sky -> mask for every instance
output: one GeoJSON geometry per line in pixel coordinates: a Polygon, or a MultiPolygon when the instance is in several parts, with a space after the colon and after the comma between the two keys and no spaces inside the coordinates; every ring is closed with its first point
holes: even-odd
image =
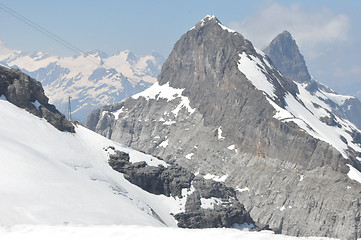
{"type": "MultiPolygon", "coordinates": [[[[60,1],[38,0],[0,0],[0,4],[5,5],[28,19],[84,51],[98,49],[110,54],[127,49],[140,56],[148,54],[155,51],[167,57],[178,39],[187,31],[204,17],[209,14],[214,15],[225,25],[239,32],[252,42],[257,48],[262,49],[279,33],[285,30],[291,32],[304,56],[311,75],[317,80],[328,85],[335,90],[341,93],[361,96],[361,63],[360,59],[361,47],[361,0],[298,0],[156,0],[64,0],[60,1]]],[[[57,42],[37,31],[0,9],[0,40],[6,43],[8,47],[24,51],[41,51],[57,55],[73,55],[74,53],[57,42]]]]}

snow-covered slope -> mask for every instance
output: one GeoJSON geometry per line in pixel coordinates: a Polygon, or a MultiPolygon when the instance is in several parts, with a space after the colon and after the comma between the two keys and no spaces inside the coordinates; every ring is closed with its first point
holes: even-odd
{"type": "Polygon", "coordinates": [[[131,184],[119,173],[114,171],[107,163],[110,151],[107,147],[112,146],[119,150],[129,153],[132,161],[147,161],[151,165],[165,164],[164,162],[145,154],[126,148],[99,135],[81,126],[76,127],[76,134],[60,132],[45,120],[37,117],[13,105],[1,97],[0,102],[0,150],[1,156],[0,167],[0,225],[27,224],[127,224],[159,226],[176,226],[175,219],[168,213],[179,211],[180,203],[186,200],[150,194],[131,184]],[[159,221],[159,217],[163,222],[159,221]]]}
{"type": "Polygon", "coordinates": [[[28,53],[7,48],[4,43],[0,42],[0,64],[11,67],[18,68],[25,72],[42,83],[46,93],[52,104],[56,105],[60,112],[67,112],[68,97],[72,97],[72,110],[73,118],[81,122],[85,122],[89,112],[104,105],[117,102],[143,90],[156,81],[156,78],[164,61],[163,57],[154,52],[149,56],[138,57],[128,50],[123,51],[110,56],[103,52],[99,51],[90,51],[81,56],[65,57],[49,56],[48,54],[41,52],[28,53]]]}
{"type": "MultiPolygon", "coordinates": [[[[273,67],[269,64],[267,59],[263,53],[258,50],[260,54],[254,55],[248,54],[244,52],[240,54],[240,58],[238,62],[238,67],[241,72],[245,74],[247,78],[258,90],[262,91],[269,102],[275,108],[275,113],[274,117],[284,122],[295,122],[299,127],[312,136],[328,143],[334,147],[346,158],[351,157],[347,154],[351,148],[352,154],[357,151],[358,160],[361,160],[361,142],[357,137],[361,132],[356,126],[346,119],[341,118],[332,113],[334,104],[341,105],[353,96],[346,96],[319,89],[316,91],[309,91],[312,82],[299,83],[295,82],[297,89],[295,93],[285,91],[282,101],[283,105],[279,104],[279,98],[275,93],[277,88],[273,79],[270,79],[269,74],[273,67]]],[[[282,86],[282,82],[278,81],[278,85],[282,86]]]]}
{"type": "Polygon", "coordinates": [[[169,228],[134,226],[115,225],[109,226],[43,226],[23,225],[25,226],[4,227],[0,227],[0,239],[5,240],[32,239],[43,240],[48,240],[50,235],[54,239],[79,240],[79,239],[94,240],[104,239],[109,240],[116,240],[120,239],[125,240],[169,240],[170,238],[173,240],[196,239],[218,240],[222,239],[233,240],[312,240],[325,240],[330,238],[321,238],[311,237],[305,238],[293,237],[277,234],[270,231],[254,232],[244,231],[240,231],[236,229],[191,229],[169,228]]]}
{"type": "MultiPolygon", "coordinates": [[[[195,238],[220,239],[218,238],[234,239],[244,238],[251,239],[299,239],[275,234],[270,231],[255,232],[243,231],[236,229],[207,229],[201,230],[177,229],[175,220],[172,215],[183,211],[187,198],[185,194],[182,198],[151,194],[130,183],[119,173],[113,170],[108,164],[109,156],[118,150],[129,153],[131,163],[144,161],[150,166],[159,166],[170,167],[164,161],[123,146],[99,135],[81,126],[75,126],[76,133],[61,132],[45,120],[34,115],[8,102],[4,96],[0,96],[0,151],[1,155],[0,166],[0,238],[5,240],[10,239],[48,239],[50,235],[54,239],[118,239],[120,235],[122,239],[169,239],[170,235],[174,239],[195,238]]],[[[252,226],[247,224],[233,226],[237,228],[243,228],[252,226]]],[[[305,239],[325,239],[323,238],[301,238],[305,239]]]]}

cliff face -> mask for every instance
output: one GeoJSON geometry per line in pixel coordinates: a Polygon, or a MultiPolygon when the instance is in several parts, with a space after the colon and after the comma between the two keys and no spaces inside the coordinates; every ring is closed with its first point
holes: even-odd
{"type": "Polygon", "coordinates": [[[88,119],[88,127],[111,139],[160,157],[169,162],[174,162],[204,177],[217,179],[238,190],[237,197],[245,206],[254,220],[268,225],[279,232],[299,236],[324,236],[348,239],[355,239],[361,236],[360,209],[360,198],[361,184],[348,178],[349,165],[360,169],[360,145],[355,136],[359,133],[357,129],[345,126],[348,123],[336,116],[326,114],[326,106],[318,107],[306,96],[302,85],[282,76],[266,55],[253,47],[252,43],[239,34],[225,27],[214,17],[207,17],[180,38],[163,67],[157,83],[149,89],[118,104],[105,107],[93,112],[88,119]],[[332,126],[321,122],[322,117],[333,119],[337,124],[332,126]],[[342,137],[328,138],[328,133],[333,130],[342,137]]]}
{"type": "Polygon", "coordinates": [[[14,69],[10,69],[0,66],[0,96],[3,95],[8,101],[21,108],[25,109],[31,113],[39,117],[44,118],[56,128],[61,131],[75,133],[74,127],[71,122],[68,121],[55,107],[55,106],[48,103],[49,99],[45,96],[44,91],[40,83],[30,77],[19,70],[14,69]]]}

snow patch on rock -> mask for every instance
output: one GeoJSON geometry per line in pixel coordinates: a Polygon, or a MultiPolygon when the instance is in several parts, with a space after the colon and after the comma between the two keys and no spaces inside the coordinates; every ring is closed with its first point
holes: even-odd
{"type": "Polygon", "coordinates": [[[349,178],[358,182],[361,184],[361,172],[359,171],[355,168],[349,164],[346,165],[349,167],[349,171],[347,175],[348,175],[349,178]]]}
{"type": "Polygon", "coordinates": [[[247,187],[241,188],[240,187],[236,187],[235,190],[241,192],[249,191],[248,192],[251,190],[247,187]]]}
{"type": "Polygon", "coordinates": [[[205,180],[206,179],[213,179],[211,180],[219,182],[223,182],[227,179],[228,175],[218,176],[211,174],[207,173],[209,174],[207,174],[203,176],[205,180]]]}
{"type": "Polygon", "coordinates": [[[199,199],[201,200],[201,208],[206,209],[214,209],[214,207],[222,204],[223,203],[221,199],[219,198],[212,197],[210,198],[203,198],[199,199]]]}
{"type": "Polygon", "coordinates": [[[222,140],[226,138],[222,136],[222,131],[221,126],[215,130],[217,130],[217,136],[219,140],[222,140]]]}
{"type": "Polygon", "coordinates": [[[190,102],[188,98],[188,97],[182,95],[183,90],[185,89],[178,89],[171,87],[168,83],[161,85],[160,86],[158,82],[155,82],[151,87],[140,93],[136,94],[131,97],[134,99],[139,99],[137,98],[142,97],[148,100],[153,99],[157,100],[162,99],[166,99],[168,102],[178,98],[180,98],[180,102],[179,104],[172,112],[176,117],[181,109],[184,107],[187,109],[190,114],[194,114],[195,109],[190,107],[190,102]]]}
{"type": "Polygon", "coordinates": [[[195,154],[194,153],[190,153],[186,155],[185,158],[189,159],[189,160],[193,158],[191,157],[195,154]]]}
{"type": "Polygon", "coordinates": [[[167,139],[165,140],[159,144],[159,148],[160,147],[166,148],[168,146],[169,142],[169,140],[167,139]]]}

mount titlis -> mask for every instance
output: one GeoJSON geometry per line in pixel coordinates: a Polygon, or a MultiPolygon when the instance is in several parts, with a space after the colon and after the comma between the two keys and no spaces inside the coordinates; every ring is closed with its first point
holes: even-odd
{"type": "Polygon", "coordinates": [[[282,33],[264,50],[268,55],[256,48],[240,34],[226,27],[215,16],[207,16],[180,38],[163,66],[157,82],[150,88],[122,102],[96,110],[89,116],[87,126],[106,137],[163,159],[170,164],[176,164],[191,171],[195,175],[218,181],[236,190],[238,199],[245,207],[253,221],[267,225],[276,232],[297,236],[322,236],[346,239],[356,239],[361,237],[360,207],[361,133],[357,126],[361,125],[350,112],[354,107],[348,103],[358,101],[351,97],[339,95],[311,78],[295,42],[288,32],[282,33]]]}

